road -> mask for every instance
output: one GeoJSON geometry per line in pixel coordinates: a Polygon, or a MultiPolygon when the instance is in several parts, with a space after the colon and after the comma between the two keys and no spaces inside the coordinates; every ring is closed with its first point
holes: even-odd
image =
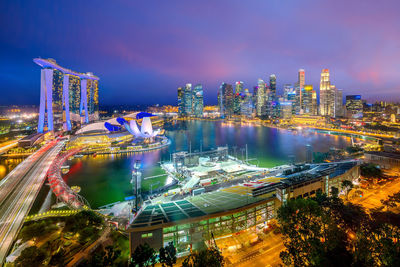
{"type": "Polygon", "coordinates": [[[17,146],[18,144],[18,140],[10,142],[9,142],[4,145],[0,147],[0,155],[7,152],[10,149],[17,146]]]}
{"type": "Polygon", "coordinates": [[[52,162],[60,152],[64,144],[64,140],[55,144],[49,144],[35,153],[24,161],[0,182],[0,264],[3,264],[6,256],[23,223],[25,218],[33,204],[36,197],[46,177],[46,174],[52,162]]]}

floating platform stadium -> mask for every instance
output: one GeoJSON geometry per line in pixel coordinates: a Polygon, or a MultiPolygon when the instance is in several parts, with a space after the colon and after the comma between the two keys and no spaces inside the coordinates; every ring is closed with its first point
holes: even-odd
{"type": "Polygon", "coordinates": [[[161,148],[169,145],[170,141],[167,137],[163,135],[164,130],[158,126],[162,125],[162,121],[156,116],[152,114],[143,112],[138,112],[122,117],[114,118],[107,121],[93,123],[86,126],[79,130],[72,136],[68,145],[68,149],[84,146],[86,148],[81,154],[105,154],[126,153],[147,151],[161,148]]]}
{"type": "MultiPolygon", "coordinates": [[[[164,247],[169,242],[173,242],[179,253],[183,255],[193,249],[204,247],[204,243],[214,238],[219,239],[250,228],[264,228],[276,216],[276,212],[281,205],[290,199],[314,197],[318,190],[329,195],[332,187],[337,187],[341,193],[341,181],[346,180],[355,180],[359,178],[359,168],[357,160],[342,162],[318,164],[309,164],[272,169],[269,173],[255,175],[248,179],[234,184],[223,182],[215,189],[208,192],[204,190],[198,194],[193,190],[191,195],[177,200],[159,203],[145,204],[135,217],[128,229],[130,236],[130,243],[131,253],[140,244],[147,243],[154,248],[164,247]]],[[[204,168],[200,159],[200,165],[195,164],[192,158],[184,157],[183,162],[186,158],[186,167],[182,167],[182,157],[179,157],[175,163],[180,167],[183,174],[189,170],[196,171],[196,167],[204,168]]],[[[223,156],[225,152],[219,151],[216,155],[223,156]]]]}

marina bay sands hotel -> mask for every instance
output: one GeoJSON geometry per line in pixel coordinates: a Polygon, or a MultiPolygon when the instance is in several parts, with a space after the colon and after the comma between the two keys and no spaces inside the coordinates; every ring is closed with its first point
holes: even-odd
{"type": "Polygon", "coordinates": [[[67,131],[71,130],[74,126],[99,119],[98,84],[99,78],[91,73],[81,73],[59,66],[54,59],[48,59],[36,58],[32,61],[42,67],[41,72],[41,81],[40,104],[38,126],[38,132],[51,131],[57,131],[62,130],[67,131]]]}

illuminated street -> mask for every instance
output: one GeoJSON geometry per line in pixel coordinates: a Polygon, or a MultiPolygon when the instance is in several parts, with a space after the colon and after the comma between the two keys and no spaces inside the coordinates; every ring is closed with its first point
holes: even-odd
{"type": "Polygon", "coordinates": [[[0,263],[4,262],[6,256],[8,251],[20,229],[24,221],[25,217],[28,213],[45,179],[47,171],[54,159],[61,150],[65,142],[58,142],[57,144],[36,158],[34,153],[28,160],[26,164],[23,163],[16,168],[12,173],[3,180],[0,189],[1,196],[0,213],[0,263]]]}
{"type": "Polygon", "coordinates": [[[232,235],[232,236],[216,240],[217,246],[222,249],[223,255],[229,263],[229,266],[248,266],[248,265],[260,267],[265,266],[277,266],[282,263],[279,257],[279,254],[284,248],[280,233],[275,235],[271,229],[267,234],[261,233],[258,234],[258,241],[250,243],[252,239],[257,239],[257,235],[253,229],[241,233],[232,235]],[[229,249],[234,247],[238,249],[229,249]]]}
{"type": "Polygon", "coordinates": [[[350,201],[356,204],[362,205],[364,207],[368,209],[370,209],[377,208],[382,206],[381,200],[387,199],[386,198],[390,195],[391,195],[400,191],[400,179],[395,179],[391,181],[389,181],[383,185],[376,185],[374,188],[370,189],[363,189],[363,195],[362,197],[356,196],[353,197],[350,201]]]}

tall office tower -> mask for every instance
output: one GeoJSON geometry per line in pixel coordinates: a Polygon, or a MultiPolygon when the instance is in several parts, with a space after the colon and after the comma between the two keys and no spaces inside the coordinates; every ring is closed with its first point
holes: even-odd
{"type": "Polygon", "coordinates": [[[191,83],[187,83],[185,86],[183,94],[183,112],[184,116],[191,116],[193,112],[193,98],[192,85],[191,83]]]}
{"type": "Polygon", "coordinates": [[[327,69],[323,69],[321,73],[320,88],[320,115],[325,116],[334,116],[333,111],[334,113],[333,106],[334,100],[333,95],[331,91],[331,86],[330,81],[329,70],[327,69]]]}
{"type": "Polygon", "coordinates": [[[177,91],[178,101],[178,115],[179,117],[183,116],[183,91],[182,87],[178,87],[177,91]]]}
{"type": "Polygon", "coordinates": [[[298,82],[294,84],[295,98],[296,96],[294,105],[295,107],[295,114],[301,114],[301,110],[302,96],[302,91],[298,82]]]}
{"type": "Polygon", "coordinates": [[[244,85],[245,84],[241,81],[237,81],[239,82],[236,82],[235,87],[235,93],[243,93],[244,85]]]}
{"type": "Polygon", "coordinates": [[[311,114],[314,115],[318,115],[318,107],[317,98],[317,94],[315,90],[313,90],[312,93],[312,110],[311,114]]]}
{"type": "Polygon", "coordinates": [[[244,98],[243,91],[243,82],[239,81],[235,83],[234,101],[234,114],[236,115],[240,115],[241,113],[241,109],[240,107],[242,102],[244,98]]]}
{"type": "Polygon", "coordinates": [[[233,115],[234,107],[233,88],[231,84],[226,84],[228,83],[223,82],[220,87],[218,94],[218,101],[220,113],[223,118],[229,117],[233,115]]]}
{"type": "Polygon", "coordinates": [[[218,107],[220,114],[220,115],[222,118],[224,113],[223,96],[222,89],[224,85],[224,83],[221,83],[223,84],[219,87],[218,92],[218,107]]]}
{"type": "Polygon", "coordinates": [[[300,87],[300,88],[304,88],[305,84],[305,70],[303,69],[299,69],[298,74],[298,83],[300,87]]]}
{"type": "Polygon", "coordinates": [[[305,70],[303,69],[299,69],[298,74],[298,80],[296,84],[295,83],[296,98],[297,96],[296,103],[296,113],[299,114],[303,113],[302,109],[302,105],[301,107],[303,101],[302,99],[302,95],[305,83],[305,70]]]}
{"type": "Polygon", "coordinates": [[[284,100],[287,101],[288,99],[288,95],[294,93],[295,95],[295,92],[292,85],[290,84],[284,84],[283,89],[284,92],[283,93],[284,100]]]}
{"type": "Polygon", "coordinates": [[[250,93],[248,89],[245,89],[243,93],[241,94],[242,98],[240,109],[240,113],[241,115],[249,118],[253,116],[253,108],[254,110],[253,99],[252,94],[250,93]]]}
{"type": "Polygon", "coordinates": [[[312,102],[313,86],[311,85],[304,85],[304,89],[302,91],[302,95],[301,112],[304,114],[312,114],[312,102]]]}
{"type": "Polygon", "coordinates": [[[342,117],[344,115],[343,106],[343,97],[342,90],[340,89],[336,89],[335,87],[335,106],[334,111],[335,109],[334,116],[335,117],[342,117]]]}
{"type": "Polygon", "coordinates": [[[280,113],[279,111],[280,118],[287,120],[291,119],[292,115],[292,102],[290,101],[280,101],[279,103],[280,113]]]}
{"type": "Polygon", "coordinates": [[[223,88],[224,115],[226,117],[230,117],[233,115],[234,107],[233,90],[233,86],[230,84],[225,84],[225,86],[223,88]]]}
{"type": "Polygon", "coordinates": [[[271,74],[269,79],[270,81],[269,90],[270,88],[271,95],[271,99],[272,97],[271,101],[275,101],[276,99],[276,76],[275,74],[271,74]]]}
{"type": "Polygon", "coordinates": [[[57,64],[55,60],[51,59],[45,59],[37,58],[32,61],[42,67],[41,74],[41,85],[40,104],[38,126],[38,132],[51,131],[68,130],[72,130],[72,123],[80,124],[89,122],[89,121],[98,119],[98,82],[99,78],[90,73],[80,73],[64,68],[57,64]]]}
{"type": "Polygon", "coordinates": [[[203,117],[203,105],[204,107],[203,99],[203,89],[201,84],[197,84],[194,88],[193,95],[193,115],[198,118],[203,117]]]}
{"type": "Polygon", "coordinates": [[[347,95],[346,98],[346,117],[351,118],[362,118],[363,116],[363,104],[362,102],[361,95],[347,95]]]}
{"type": "Polygon", "coordinates": [[[288,101],[292,103],[292,114],[295,114],[296,112],[296,92],[291,84],[285,84],[284,87],[284,101],[288,101]]]}
{"type": "Polygon", "coordinates": [[[267,95],[267,115],[271,117],[277,117],[279,116],[279,112],[277,109],[279,106],[279,101],[277,101],[276,88],[276,76],[275,74],[271,74],[269,78],[270,83],[269,88],[267,95]]]}
{"type": "Polygon", "coordinates": [[[266,115],[265,104],[265,83],[262,79],[258,79],[258,86],[253,89],[255,89],[254,94],[256,99],[255,103],[256,107],[256,116],[260,117],[266,115]]]}

